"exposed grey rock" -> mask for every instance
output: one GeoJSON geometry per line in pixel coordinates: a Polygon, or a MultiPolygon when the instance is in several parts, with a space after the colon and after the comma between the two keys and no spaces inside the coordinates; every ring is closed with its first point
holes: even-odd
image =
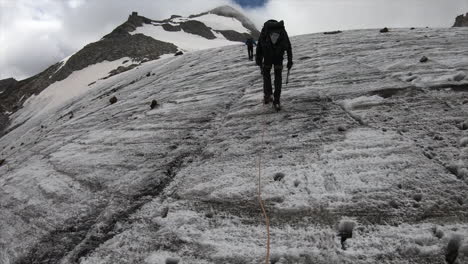
{"type": "Polygon", "coordinates": [[[166,218],[168,214],[169,210],[169,208],[168,207],[164,207],[161,213],[161,217],[164,218],[166,218]]]}
{"type": "Polygon", "coordinates": [[[170,32],[174,32],[181,31],[181,27],[180,26],[176,26],[169,24],[162,24],[163,29],[170,32]]]}
{"type": "Polygon", "coordinates": [[[111,71],[110,71],[108,76],[103,78],[104,79],[106,79],[110,77],[121,73],[132,69],[138,66],[140,64],[131,64],[131,65],[124,67],[126,66],[119,66],[118,68],[111,71]]]}
{"type": "Polygon", "coordinates": [[[181,51],[179,51],[174,54],[175,56],[179,56],[185,54],[181,51]]]}
{"type": "Polygon", "coordinates": [[[466,78],[466,74],[463,72],[459,72],[453,77],[455,81],[459,82],[465,79],[466,78]]]}
{"type": "Polygon", "coordinates": [[[456,17],[455,22],[453,26],[454,27],[468,27],[468,13],[465,15],[460,15],[456,17]]]}
{"type": "MultiPolygon", "coordinates": [[[[10,91],[10,90],[15,88],[18,82],[16,79],[12,78],[8,78],[6,79],[0,80],[0,92],[4,92],[3,93],[10,91]]],[[[0,98],[2,95],[3,94],[0,94],[0,98]]]]}
{"type": "Polygon", "coordinates": [[[458,235],[454,235],[449,241],[447,246],[446,255],[446,260],[448,264],[454,264],[458,256],[460,247],[461,247],[462,241],[462,237],[458,235]]]}
{"type": "Polygon", "coordinates": [[[142,60],[145,58],[156,59],[163,54],[172,53],[177,51],[177,47],[170,43],[159,41],[142,34],[129,35],[119,37],[105,38],[97,42],[89,44],[70,58],[67,63],[56,75],[65,78],[73,71],[82,69],[90,65],[98,63],[105,60],[109,61],[113,61],[127,56],[138,60],[142,60]]]}
{"type": "Polygon", "coordinates": [[[110,33],[104,36],[104,38],[119,38],[130,35],[129,32],[130,32],[134,31],[137,27],[141,26],[144,24],[150,24],[153,20],[140,16],[139,17],[137,12],[133,12],[129,17],[128,20],[121,25],[119,26],[110,33]]]}
{"type": "Polygon", "coordinates": [[[382,29],[381,28],[380,33],[388,33],[389,31],[390,30],[386,27],[382,29]]]}
{"type": "Polygon", "coordinates": [[[428,58],[425,56],[423,56],[420,60],[421,63],[424,63],[428,61],[428,58]]]}
{"type": "Polygon", "coordinates": [[[423,195],[420,193],[415,194],[413,195],[413,199],[418,202],[420,202],[422,199],[423,195]]]}
{"type": "Polygon", "coordinates": [[[252,35],[245,33],[240,33],[236,31],[232,30],[218,30],[217,32],[221,33],[225,38],[231,41],[236,41],[243,42],[252,35]]]}
{"type": "Polygon", "coordinates": [[[150,107],[152,109],[154,109],[157,105],[158,107],[158,102],[156,100],[152,100],[150,107]]]}
{"type": "Polygon", "coordinates": [[[113,104],[117,102],[119,100],[114,96],[109,99],[110,104],[113,104]]]}
{"type": "Polygon", "coordinates": [[[210,218],[210,219],[214,217],[213,211],[212,213],[211,211],[206,213],[205,212],[205,217],[210,218]]]}
{"type": "Polygon", "coordinates": [[[339,30],[336,31],[331,31],[325,32],[322,34],[328,35],[339,34],[343,32],[339,30]]]}
{"type": "Polygon", "coordinates": [[[189,20],[180,24],[180,26],[185,32],[198,35],[208,39],[215,39],[216,37],[212,32],[204,23],[197,21],[193,20],[189,20]]]}
{"type": "Polygon", "coordinates": [[[281,172],[277,172],[279,173],[275,173],[274,176],[274,181],[281,181],[285,176],[285,174],[281,172]]]}

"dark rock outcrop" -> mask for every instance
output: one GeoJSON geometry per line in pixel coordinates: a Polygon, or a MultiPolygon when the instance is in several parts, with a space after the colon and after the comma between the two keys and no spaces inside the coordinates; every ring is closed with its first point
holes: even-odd
{"type": "Polygon", "coordinates": [[[390,30],[386,27],[382,29],[381,28],[380,33],[388,33],[389,31],[390,30]]]}
{"type": "Polygon", "coordinates": [[[144,58],[153,59],[157,59],[161,54],[173,53],[177,51],[177,47],[170,43],[162,42],[142,34],[128,35],[126,36],[121,35],[108,38],[104,38],[97,42],[89,44],[70,58],[67,63],[57,74],[59,78],[63,76],[65,78],[74,71],[82,69],[90,65],[105,61],[113,61],[125,57],[130,57],[136,60],[143,60],[144,58]]]}
{"type": "Polygon", "coordinates": [[[170,24],[162,24],[163,29],[170,32],[174,32],[181,31],[181,27],[179,26],[174,26],[170,24]]]}
{"type": "Polygon", "coordinates": [[[245,42],[245,40],[249,38],[252,35],[245,33],[240,33],[236,31],[232,30],[221,30],[216,32],[220,33],[227,39],[231,41],[234,41],[245,42]]]}
{"type": "Polygon", "coordinates": [[[322,34],[328,35],[339,34],[343,32],[339,30],[336,31],[333,31],[325,32],[322,34]]]}
{"type": "Polygon", "coordinates": [[[119,38],[123,36],[128,36],[130,32],[134,31],[137,27],[143,26],[143,24],[150,24],[153,20],[140,16],[139,17],[137,12],[133,12],[129,17],[127,21],[121,25],[119,26],[110,33],[104,36],[104,38],[119,38]]]}
{"type": "Polygon", "coordinates": [[[109,101],[110,104],[114,104],[119,100],[114,96],[110,98],[109,101]]]}
{"type": "Polygon", "coordinates": [[[0,81],[0,93],[3,93],[9,91],[17,85],[18,81],[13,78],[9,78],[1,80],[0,81]]]}
{"type": "Polygon", "coordinates": [[[150,103],[150,108],[153,109],[158,106],[158,102],[156,100],[152,100],[151,105],[150,103]]]}
{"type": "Polygon", "coordinates": [[[180,24],[180,26],[185,32],[198,35],[208,39],[215,39],[216,37],[212,32],[204,23],[197,21],[193,20],[189,20],[180,24]]]}
{"type": "Polygon", "coordinates": [[[453,26],[454,27],[468,27],[468,13],[465,15],[460,15],[456,17],[455,22],[453,26]]]}
{"type": "Polygon", "coordinates": [[[107,79],[108,78],[121,73],[132,69],[138,66],[138,64],[132,64],[128,66],[119,66],[118,68],[111,71],[110,71],[108,76],[103,78],[103,79],[107,79]]]}
{"type": "Polygon", "coordinates": [[[5,113],[1,112],[0,113],[0,137],[3,136],[4,131],[7,127],[9,124],[9,119],[7,115],[5,113]]]}
{"type": "Polygon", "coordinates": [[[9,79],[0,80],[0,138],[3,134],[4,129],[8,126],[9,120],[8,115],[4,112],[8,111],[12,111],[20,97],[18,99],[16,96],[18,84],[18,81],[12,78],[7,78],[9,79]]]}

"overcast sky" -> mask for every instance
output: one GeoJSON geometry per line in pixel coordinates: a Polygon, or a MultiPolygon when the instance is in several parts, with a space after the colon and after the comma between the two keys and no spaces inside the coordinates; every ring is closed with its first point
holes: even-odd
{"type": "Polygon", "coordinates": [[[152,19],[164,19],[173,14],[185,15],[196,14],[221,5],[228,4],[242,10],[260,27],[265,20],[272,18],[284,21],[290,35],[304,34],[329,30],[346,29],[392,27],[450,27],[453,23],[456,15],[468,12],[468,0],[268,0],[236,0],[241,6],[230,0],[137,0],[133,1],[125,0],[0,0],[0,79],[11,77],[20,80],[38,73],[54,63],[81,49],[84,45],[98,40],[126,20],[131,11],[137,11],[142,15],[152,19]]]}

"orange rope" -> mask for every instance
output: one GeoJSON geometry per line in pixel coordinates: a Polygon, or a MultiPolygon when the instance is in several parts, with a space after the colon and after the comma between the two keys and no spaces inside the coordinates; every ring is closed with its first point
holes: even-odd
{"type": "MultiPolygon", "coordinates": [[[[263,216],[265,219],[266,229],[267,233],[266,258],[265,263],[267,264],[271,264],[269,263],[270,255],[270,220],[268,216],[266,211],[264,202],[261,195],[261,172],[262,152],[261,148],[259,153],[258,160],[258,199],[262,212],[263,216]]],[[[266,125],[265,117],[263,115],[263,125],[261,141],[260,147],[262,147],[264,142],[264,138],[266,125]]]]}

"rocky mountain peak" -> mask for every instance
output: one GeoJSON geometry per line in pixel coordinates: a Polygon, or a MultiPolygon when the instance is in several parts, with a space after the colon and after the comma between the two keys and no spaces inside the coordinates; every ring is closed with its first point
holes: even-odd
{"type": "Polygon", "coordinates": [[[13,78],[8,78],[6,79],[0,80],[0,92],[2,92],[8,89],[13,86],[17,83],[17,80],[13,78]]]}
{"type": "MultiPolygon", "coordinates": [[[[222,6],[220,6],[211,10],[207,12],[196,15],[190,16],[190,18],[194,18],[202,16],[208,14],[213,14],[226,17],[233,18],[241,22],[244,27],[248,29],[251,33],[252,37],[257,38],[258,38],[259,34],[258,30],[252,21],[246,16],[242,13],[236,9],[230,6],[226,5],[222,6]]],[[[237,38],[236,41],[240,41],[240,37],[237,38]]]]}
{"type": "MultiPolygon", "coordinates": [[[[259,33],[251,21],[240,12],[230,6],[222,6],[204,13],[187,17],[173,15],[167,19],[159,21],[147,18],[134,11],[129,15],[127,20],[101,39],[87,45],[66,59],[52,65],[39,74],[18,82],[12,78],[0,81],[0,113],[16,112],[31,95],[37,95],[54,83],[67,79],[73,72],[78,71],[99,63],[116,61],[123,58],[129,58],[130,65],[120,67],[109,72],[107,76],[99,76],[99,78],[107,78],[111,76],[133,68],[144,62],[157,59],[162,55],[173,54],[180,50],[187,51],[192,51],[229,45],[244,41],[249,37],[258,37],[259,33]]],[[[7,121],[1,123],[6,126],[7,121]]]]}
{"type": "Polygon", "coordinates": [[[468,13],[465,15],[463,15],[463,14],[456,17],[455,22],[453,26],[454,27],[468,27],[468,13]]]}

